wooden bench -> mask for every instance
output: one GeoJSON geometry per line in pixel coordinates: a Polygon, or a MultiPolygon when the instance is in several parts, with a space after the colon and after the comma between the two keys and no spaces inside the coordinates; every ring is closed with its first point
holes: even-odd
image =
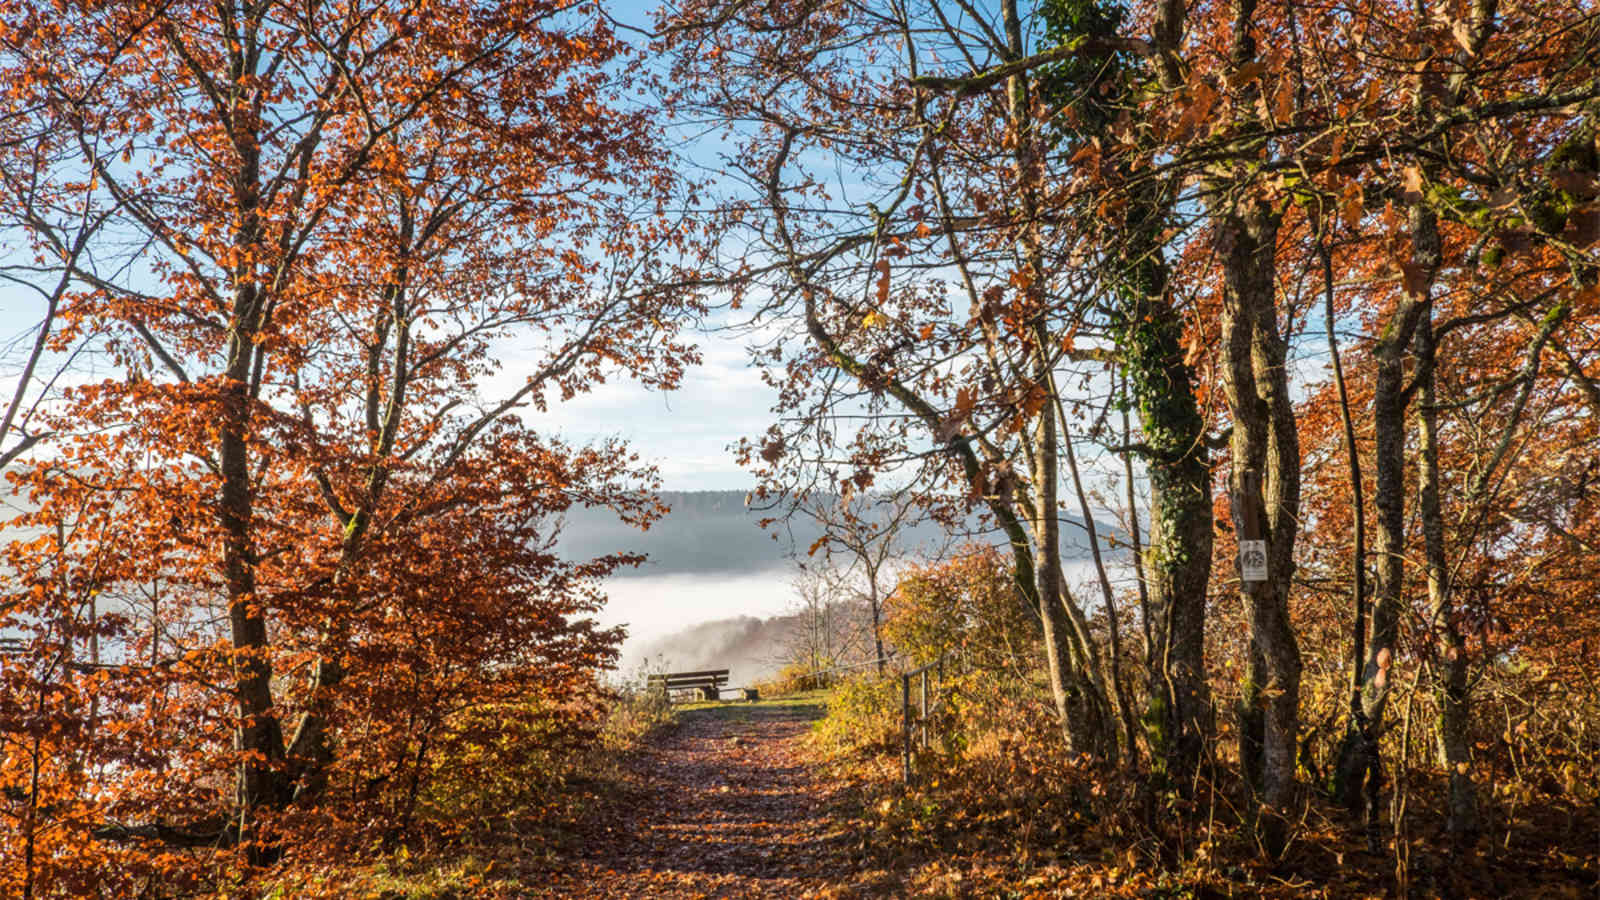
{"type": "Polygon", "coordinates": [[[688,672],[650,675],[647,679],[647,687],[651,690],[658,690],[670,695],[674,692],[693,690],[699,700],[718,700],[722,689],[726,688],[729,676],[729,669],[722,669],[694,672],[688,672]]]}

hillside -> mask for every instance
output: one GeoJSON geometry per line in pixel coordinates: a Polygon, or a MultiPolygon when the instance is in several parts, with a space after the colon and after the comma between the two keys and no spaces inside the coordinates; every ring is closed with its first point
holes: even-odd
{"type": "MultiPolygon", "coordinates": [[[[607,510],[577,509],[570,511],[558,546],[563,555],[573,558],[591,557],[622,550],[645,553],[650,560],[638,568],[619,573],[623,577],[676,574],[709,574],[766,571],[786,565],[796,549],[802,556],[821,533],[809,520],[775,524],[770,530],[759,527],[760,520],[772,513],[748,508],[741,491],[665,491],[660,496],[671,512],[645,532],[624,524],[607,510]]],[[[926,522],[908,530],[902,542],[911,551],[940,545],[945,537],[940,527],[926,522]]],[[[1064,516],[1065,559],[1082,559],[1088,556],[1080,518],[1064,516]]],[[[976,517],[972,522],[973,540],[985,539],[976,517]]],[[[1113,526],[1097,523],[1102,539],[1115,530],[1113,526]]]]}
{"type": "MultiPolygon", "coordinates": [[[[748,616],[697,623],[675,633],[642,642],[636,650],[630,649],[629,658],[635,669],[642,664],[648,671],[689,671],[718,668],[730,669],[730,684],[734,686],[748,685],[772,675],[783,664],[785,652],[802,626],[799,615],[783,615],[767,618],[748,616]]],[[[624,669],[618,673],[625,679],[635,679],[639,672],[624,669]]]]}

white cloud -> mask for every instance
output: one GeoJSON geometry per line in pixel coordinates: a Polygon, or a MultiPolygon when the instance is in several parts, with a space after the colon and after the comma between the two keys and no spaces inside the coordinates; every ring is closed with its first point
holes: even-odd
{"type": "MultiPolygon", "coordinates": [[[[741,438],[759,435],[770,422],[774,393],[746,363],[745,338],[718,331],[701,338],[700,346],[705,363],[688,370],[678,391],[651,391],[624,377],[614,378],[590,392],[563,403],[552,403],[549,413],[529,421],[536,427],[580,443],[617,436],[628,441],[645,461],[660,467],[667,490],[748,489],[753,479],[737,465],[729,446],[741,438]]],[[[502,357],[502,371],[482,390],[485,398],[524,382],[527,370],[513,356],[502,357]]]]}

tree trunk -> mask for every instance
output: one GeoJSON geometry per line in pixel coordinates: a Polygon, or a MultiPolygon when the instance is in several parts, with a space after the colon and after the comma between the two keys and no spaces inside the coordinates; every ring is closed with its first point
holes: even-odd
{"type": "Polygon", "coordinates": [[[1114,717],[1105,691],[1096,676],[1099,666],[1082,617],[1067,597],[1061,565],[1058,485],[1057,424],[1053,406],[1047,405],[1040,412],[1034,431],[1034,554],[1039,606],[1045,632],[1045,646],[1052,694],[1071,749],[1107,761],[1115,761],[1118,747],[1114,717]]]}
{"type": "Polygon", "coordinates": [[[1362,674],[1364,711],[1374,725],[1381,721],[1389,690],[1386,668],[1393,655],[1403,598],[1405,553],[1405,442],[1409,396],[1407,389],[1406,354],[1411,344],[1440,260],[1440,241],[1435,214],[1418,205],[1411,210],[1413,242],[1412,263],[1420,282],[1403,300],[1377,342],[1374,405],[1375,452],[1375,481],[1374,504],[1377,509],[1377,574],[1372,611],[1371,632],[1362,674]]]}
{"type": "MultiPolygon", "coordinates": [[[[261,805],[276,805],[284,800],[283,772],[284,746],[281,726],[274,713],[271,683],[273,675],[265,618],[257,597],[253,557],[253,490],[250,482],[248,441],[250,400],[247,385],[252,357],[252,329],[237,323],[230,344],[232,359],[224,389],[219,454],[222,480],[219,512],[224,535],[224,559],[231,647],[235,674],[234,691],[239,723],[236,739],[244,757],[239,770],[237,790],[241,839],[248,830],[252,810],[261,805]]],[[[253,291],[240,289],[238,304],[249,308],[253,291]]]]}
{"type": "MultiPolygon", "coordinates": [[[[256,343],[267,303],[252,263],[239,263],[232,269],[233,301],[227,340],[228,359],[222,386],[218,453],[221,481],[218,508],[223,535],[223,562],[234,673],[234,690],[239,723],[236,739],[243,756],[239,769],[237,791],[239,838],[244,842],[251,827],[252,811],[260,805],[279,805],[287,798],[282,727],[273,710],[272,667],[266,620],[257,595],[253,514],[254,487],[251,482],[252,378],[262,349],[256,343]]],[[[233,202],[240,219],[232,240],[248,259],[262,243],[259,191],[260,161],[255,135],[241,134],[234,140],[240,157],[233,202]]]]}
{"type": "Polygon", "coordinates": [[[1286,840],[1287,820],[1295,800],[1296,747],[1301,659],[1286,607],[1294,569],[1293,553],[1299,514],[1299,450],[1295,418],[1286,375],[1286,344],[1278,333],[1275,298],[1276,243],[1280,218],[1264,201],[1246,199],[1239,207],[1219,211],[1218,239],[1224,267],[1223,341],[1225,388],[1234,423],[1231,443],[1234,526],[1241,540],[1255,538],[1267,541],[1267,579],[1243,583],[1251,635],[1250,668],[1241,699],[1241,758],[1247,772],[1256,773],[1262,811],[1257,826],[1258,839],[1269,856],[1281,854],[1286,840]]]}
{"type": "Polygon", "coordinates": [[[1132,204],[1124,228],[1131,243],[1114,323],[1121,364],[1137,407],[1150,488],[1148,545],[1140,560],[1147,588],[1150,647],[1146,673],[1147,703],[1144,726],[1155,767],[1181,780],[1199,766],[1213,722],[1204,664],[1205,606],[1210,575],[1213,532],[1211,479],[1205,444],[1205,424],[1193,392],[1193,371],[1184,361],[1182,318],[1171,305],[1166,265],[1160,255],[1161,212],[1155,197],[1132,204]]]}
{"type": "Polygon", "coordinates": [[[1377,510],[1377,575],[1371,611],[1371,621],[1359,678],[1361,715],[1348,723],[1334,777],[1334,792],[1349,809],[1359,809],[1365,795],[1369,829],[1376,827],[1381,771],[1375,741],[1381,728],[1390,688],[1390,673],[1398,634],[1399,616],[1404,603],[1406,458],[1405,445],[1409,396],[1405,361],[1442,257],[1436,215],[1419,203],[1410,209],[1410,229],[1414,238],[1406,293],[1380,335],[1373,352],[1376,367],[1374,393],[1374,504],[1377,510]]]}
{"type": "MultiPolygon", "coordinates": [[[[1099,657],[1082,613],[1066,591],[1061,568],[1058,490],[1058,422],[1053,402],[1043,404],[1034,429],[1030,464],[1032,471],[1034,536],[1033,561],[1053,697],[1071,749],[1110,762],[1118,757],[1118,743],[1115,719],[1103,681],[1099,657]]],[[[1041,311],[1031,335],[1032,386],[1054,401],[1051,361],[1058,342],[1045,323],[1045,274],[1039,216],[1044,148],[1039,137],[1028,77],[1019,73],[1007,81],[1007,129],[1011,135],[1022,227],[1018,239],[1029,307],[1041,311]]],[[[1017,0],[1004,0],[1001,11],[1008,50],[1019,59],[1026,53],[1017,0]]]]}
{"type": "MultiPolygon", "coordinates": [[[[329,511],[342,521],[340,558],[331,577],[326,580],[325,589],[340,601],[333,608],[350,608],[355,601],[349,579],[365,546],[365,538],[391,478],[388,458],[393,450],[410,381],[410,328],[404,303],[411,270],[403,263],[393,272],[385,293],[388,311],[377,323],[367,357],[367,389],[364,409],[373,460],[364,473],[365,486],[360,503],[347,517],[338,507],[329,511]],[[393,338],[389,382],[385,387],[380,380],[383,354],[390,351],[393,338]]],[[[330,767],[336,756],[330,725],[333,695],[348,674],[340,659],[351,637],[346,623],[337,620],[324,625],[323,648],[313,667],[307,693],[306,709],[289,742],[287,753],[295,780],[292,799],[299,804],[313,804],[327,787],[330,767]]],[[[410,246],[414,237],[414,219],[403,213],[398,236],[404,246],[410,246]]]]}
{"type": "Polygon", "coordinates": [[[1411,335],[1400,331],[1401,323],[1391,322],[1389,332],[1379,341],[1375,351],[1376,373],[1374,396],[1374,505],[1376,509],[1376,572],[1367,653],[1362,672],[1363,706],[1367,719],[1375,725],[1381,722],[1389,692],[1388,670],[1397,636],[1400,609],[1403,602],[1405,554],[1405,439],[1408,399],[1405,395],[1405,354],[1411,335]]]}
{"type": "MultiPolygon", "coordinates": [[[[1081,513],[1092,560],[1101,590],[1108,629],[1109,654],[1108,658],[1109,680],[1107,693],[1116,717],[1122,728],[1122,739],[1131,765],[1138,765],[1138,730],[1133,717],[1132,704],[1126,693],[1121,667],[1122,653],[1120,616],[1113,588],[1105,566],[1095,519],[1084,488],[1072,439],[1063,426],[1061,446],[1065,451],[1068,469],[1081,513]]],[[[1053,405],[1063,423],[1067,420],[1059,390],[1052,378],[1051,389],[1056,401],[1053,405]]]]}
{"type": "MultiPolygon", "coordinates": [[[[232,306],[227,334],[227,360],[221,387],[218,460],[221,479],[218,513],[223,535],[223,556],[238,724],[236,738],[242,757],[237,778],[237,830],[253,864],[271,861],[273,850],[250,839],[254,809],[262,805],[278,806],[287,801],[288,783],[282,727],[274,711],[272,688],[273,672],[265,614],[257,595],[251,436],[253,428],[254,379],[264,350],[257,342],[272,295],[263,286],[256,261],[265,242],[261,206],[261,140],[243,92],[232,100],[232,147],[238,158],[231,200],[237,219],[230,238],[242,259],[231,267],[232,306]]],[[[240,34],[227,62],[230,80],[239,85],[254,76],[255,51],[240,34]]]]}
{"type": "Polygon", "coordinates": [[[875,648],[876,670],[880,678],[886,673],[886,664],[881,625],[881,604],[877,584],[878,570],[876,566],[868,566],[868,583],[872,633],[875,648]]]}
{"type": "Polygon", "coordinates": [[[1440,498],[1437,423],[1437,400],[1434,379],[1435,347],[1431,323],[1431,307],[1424,311],[1416,336],[1420,391],[1417,416],[1419,426],[1420,512],[1424,539],[1429,602],[1429,623],[1435,646],[1438,760],[1449,775],[1447,829],[1463,843],[1477,833],[1479,827],[1475,785],[1472,778],[1469,727],[1471,706],[1468,685],[1468,660],[1464,639],[1456,625],[1446,555],[1440,498]]]}

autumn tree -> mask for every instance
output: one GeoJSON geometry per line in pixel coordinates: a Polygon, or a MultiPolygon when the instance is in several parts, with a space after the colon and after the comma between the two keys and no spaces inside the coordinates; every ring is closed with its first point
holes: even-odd
{"type": "Polygon", "coordinates": [[[1048,219],[1055,189],[1047,175],[1053,136],[1040,127],[1041,91],[1028,69],[994,79],[992,91],[973,96],[934,89],[920,80],[940,58],[1011,59],[1026,55],[1025,11],[1010,3],[976,32],[951,23],[966,14],[938,4],[886,11],[863,7],[797,10],[768,9],[736,21],[720,4],[675,9],[667,25],[689,103],[732,122],[740,148],[732,175],[746,191],[732,195],[718,217],[743,229],[725,271],[738,305],[753,297],[757,319],[785,323],[803,343],[784,342],[770,373],[780,386],[784,424],[747,446],[747,456],[768,486],[807,482],[818,468],[861,491],[888,473],[942,500],[948,521],[959,521],[967,504],[981,506],[1011,549],[1018,596],[1039,615],[1058,718],[1073,747],[1105,760],[1118,756],[1127,714],[1088,614],[1063,579],[1061,522],[1065,417],[1084,398],[1063,383],[1083,307],[1083,267],[1071,264],[1072,235],[1048,219]],[[824,174],[833,167],[852,173],[841,184],[830,184],[824,174]]]}
{"type": "Polygon", "coordinates": [[[902,588],[888,605],[887,630],[893,643],[918,665],[934,663],[947,654],[951,665],[986,676],[1003,671],[1016,676],[1029,663],[1038,643],[1030,639],[1033,628],[1027,612],[1010,597],[1007,557],[993,545],[972,545],[957,550],[946,560],[912,565],[907,569],[902,588]]]}
{"type": "Polygon", "coordinates": [[[1140,440],[1123,442],[1129,493],[1128,507],[1145,633],[1145,732],[1155,763],[1184,780],[1201,762],[1213,722],[1204,664],[1206,586],[1211,572],[1212,493],[1207,420],[1196,393],[1196,375],[1185,337],[1189,316],[1173,286],[1167,231],[1180,225],[1184,217],[1175,207],[1182,188],[1174,173],[1148,178],[1132,161],[1101,156],[1119,118],[1136,113],[1141,93],[1175,85],[1173,29],[1158,29],[1154,42],[1161,65],[1148,64],[1144,47],[1122,40],[1117,32],[1127,16],[1119,7],[1098,4],[1046,3],[1036,10],[1046,29],[1041,82],[1051,103],[1051,126],[1065,138],[1056,152],[1067,161],[1067,170],[1110,175],[1113,183],[1132,185],[1113,203],[1095,203],[1091,192],[1071,206],[1084,222],[1104,222],[1089,234],[1099,253],[1096,286],[1106,295],[1103,327],[1112,348],[1108,358],[1123,382],[1124,415],[1136,408],[1140,440]],[[1132,495],[1135,456],[1148,480],[1148,533],[1140,535],[1140,510],[1132,495]]]}
{"type": "MultiPolygon", "coordinates": [[[[1295,166],[1312,175],[1313,189],[1288,193],[1305,221],[1303,236],[1286,246],[1325,294],[1325,321],[1336,381],[1319,400],[1339,413],[1311,413],[1324,423],[1341,419],[1348,474],[1336,479],[1352,510],[1353,546],[1350,557],[1356,660],[1349,722],[1336,770],[1335,789],[1354,806],[1365,785],[1368,817],[1375,819],[1381,782],[1377,753],[1405,621],[1428,623],[1421,631],[1444,684],[1440,742],[1452,778],[1451,828],[1469,833],[1474,818],[1465,735],[1466,652],[1449,595],[1441,486],[1449,471],[1438,466],[1437,337],[1454,332],[1456,346],[1494,346],[1507,340],[1504,320],[1548,316],[1542,326],[1508,339],[1537,355],[1561,320],[1587,266],[1581,197],[1557,215],[1548,209],[1549,182],[1512,175],[1487,159],[1526,156],[1572,186],[1582,159],[1565,135],[1584,118],[1552,113],[1593,93],[1584,61],[1593,54],[1582,10],[1547,7],[1536,15],[1487,4],[1390,8],[1374,4],[1362,14],[1410,24],[1344,36],[1320,27],[1321,21],[1294,21],[1307,49],[1293,62],[1302,93],[1279,87],[1285,111],[1332,126],[1327,136],[1303,148],[1295,166]],[[1479,200],[1483,191],[1518,197],[1536,225],[1495,218],[1479,200]],[[1374,508],[1376,578],[1370,596],[1365,588],[1364,506],[1374,508]],[[1353,366],[1341,366],[1335,332],[1359,321],[1353,366]],[[1406,588],[1408,560],[1423,560],[1428,600],[1419,602],[1406,588]],[[1507,104],[1509,79],[1533,77],[1540,89],[1507,104]],[[1565,36],[1554,44],[1539,37],[1550,27],[1565,36]],[[1370,494],[1363,489],[1363,470],[1373,473],[1370,494]],[[1336,293],[1357,293],[1345,303],[1335,303],[1336,293]]],[[[1507,409],[1507,450],[1527,406],[1514,400],[1507,409]]],[[[1529,387],[1537,365],[1507,378],[1529,387]]],[[[1332,526],[1325,509],[1307,520],[1332,526]]],[[[1492,456],[1491,470],[1508,461],[1504,453],[1492,456]]],[[[1487,475],[1483,489],[1503,476],[1487,475]]]]}
{"type": "Polygon", "coordinates": [[[867,609],[870,629],[868,637],[873,646],[879,674],[883,673],[888,662],[882,630],[884,607],[897,588],[897,570],[915,550],[908,542],[909,534],[922,519],[922,504],[908,492],[873,491],[846,495],[812,494],[793,498],[788,516],[813,522],[822,533],[806,551],[807,560],[800,560],[803,567],[810,566],[809,559],[818,559],[823,566],[832,566],[837,576],[831,579],[834,588],[860,599],[867,609]]]}
{"type": "Polygon", "coordinates": [[[93,191],[114,203],[114,228],[138,238],[138,263],[115,278],[100,275],[64,308],[69,322],[105,329],[124,375],[75,390],[53,423],[73,436],[60,464],[37,465],[20,479],[40,507],[21,521],[57,533],[13,547],[8,624],[32,630],[37,659],[84,641],[83,612],[97,610],[120,669],[93,682],[126,693],[99,710],[136,740],[93,759],[105,781],[74,833],[134,844],[242,845],[253,863],[320,848],[293,841],[299,827],[402,828],[426,790],[427,758],[452,732],[449,710],[499,697],[570,697],[609,656],[617,636],[583,623],[600,602],[594,581],[630,557],[568,562],[553,555],[553,515],[575,503],[609,506],[636,523],[654,516],[650,476],[620,447],[575,448],[537,434],[531,417],[620,370],[651,386],[672,387],[692,354],[675,336],[686,295],[650,289],[676,231],[662,218],[674,183],[646,133],[647,113],[619,100],[621,46],[602,17],[558,4],[436,4],[403,8],[381,3],[335,8],[275,4],[119,4],[11,10],[27,90],[69,140],[93,191]]]}
{"type": "MultiPolygon", "coordinates": [[[[1378,579],[1370,599],[1364,589],[1359,525],[1353,582],[1359,693],[1341,771],[1364,758],[1370,815],[1381,783],[1375,754],[1403,604],[1406,409],[1416,391],[1427,390],[1437,366],[1413,347],[1434,342],[1430,294],[1457,252],[1474,262],[1488,239],[1514,255],[1550,239],[1552,252],[1478,283],[1470,270],[1451,271],[1450,288],[1476,294],[1472,312],[1445,330],[1485,327],[1517,308],[1541,325],[1519,341],[1537,354],[1565,314],[1562,296],[1581,286],[1586,268],[1581,153],[1560,135],[1585,120],[1566,111],[1590,98],[1588,15],[1575,8],[1526,13],[1470,4],[1461,11],[1358,3],[1347,10],[1363,27],[1350,31],[1294,5],[1242,2],[1214,12],[1157,3],[1140,53],[1155,74],[1152,103],[1111,131],[1119,157],[1136,159],[1115,189],[1117,205],[1134,202],[1152,178],[1180,173],[1192,192],[1174,206],[1202,213],[1190,235],[1180,233],[1187,272],[1209,285],[1216,322],[1217,361],[1229,407],[1234,534],[1268,541],[1267,580],[1246,584],[1254,635],[1240,760],[1281,816],[1292,804],[1300,652],[1289,611],[1300,511],[1299,412],[1291,401],[1289,363],[1320,284],[1325,287],[1328,334],[1335,331],[1334,286],[1359,287],[1372,330],[1371,432],[1353,427],[1342,383],[1324,398],[1345,408],[1344,441],[1358,515],[1362,465],[1376,471],[1378,579]],[[1526,157],[1542,141],[1560,175],[1543,184],[1476,161],[1526,157]],[[1475,198],[1492,183],[1503,202],[1522,203],[1523,217],[1496,218],[1475,198]],[[1507,103],[1497,91],[1512,70],[1537,81],[1540,90],[1507,103]],[[1555,179],[1575,189],[1557,210],[1548,204],[1555,179]],[[1362,432],[1374,435],[1374,456],[1364,462],[1354,442],[1362,432]],[[1339,223],[1365,237],[1331,246],[1339,223]],[[1450,220],[1469,227],[1454,241],[1450,220]],[[1555,45],[1538,37],[1550,31],[1564,36],[1555,45]]],[[[1451,633],[1438,515],[1438,469],[1425,463],[1422,505],[1433,584],[1428,616],[1456,686],[1452,730],[1460,734],[1463,647],[1451,633]]],[[[1454,820],[1470,820],[1460,738],[1452,754],[1454,820]]],[[[1262,836],[1269,849],[1282,843],[1282,823],[1269,820],[1262,836]]],[[[1508,397],[1513,422],[1525,408],[1526,391],[1508,397]]],[[[1526,388],[1539,366],[1527,362],[1517,380],[1526,388]]]]}
{"type": "Polygon", "coordinates": [[[791,672],[799,677],[798,683],[812,687],[821,687],[830,681],[831,671],[869,657],[877,631],[865,617],[854,593],[844,586],[839,572],[830,569],[808,566],[798,571],[792,582],[796,598],[789,608],[790,625],[784,637],[783,651],[786,668],[780,679],[791,672]]]}
{"type": "MultiPolygon", "coordinates": [[[[762,251],[737,256],[740,296],[761,296],[760,313],[803,325],[811,355],[778,355],[785,422],[747,450],[763,476],[783,480],[808,467],[831,466],[866,484],[889,466],[920,466],[918,484],[951,486],[983,500],[1015,550],[1020,589],[1038,599],[1055,591],[1048,561],[1062,431],[1075,397],[1058,386],[1075,360],[1108,359],[1128,376],[1145,441],[1118,449],[1140,453],[1152,480],[1153,550],[1143,555],[1153,619],[1203,623],[1211,572],[1207,403],[1217,404],[1229,487],[1223,552],[1261,540],[1267,566],[1239,585],[1250,629],[1242,686],[1239,761],[1263,801],[1259,837],[1269,854],[1281,851],[1300,798],[1302,627],[1332,619],[1296,581],[1299,567],[1328,559],[1329,529],[1355,528],[1353,552],[1339,559],[1357,639],[1342,783],[1364,780],[1369,817],[1383,786],[1378,753],[1403,621],[1425,621],[1438,673],[1457,821],[1470,822],[1470,765],[1465,765],[1466,617],[1451,601],[1446,450],[1437,401],[1440,337],[1464,348],[1516,343],[1527,354],[1478,386],[1513,423],[1476,454],[1461,534],[1486,537],[1487,496],[1532,432],[1518,431],[1538,396],[1567,409],[1558,386],[1536,391],[1547,352],[1578,398],[1591,386],[1582,336],[1561,337],[1574,310],[1587,304],[1592,16],[1576,4],[1533,11],[1486,5],[1356,3],[1312,11],[1294,3],[1239,1],[1218,7],[1162,2],[1135,13],[1076,2],[984,11],[938,4],[781,9],[694,5],[672,21],[685,84],[709,84],[741,147],[733,170],[751,189],[725,209],[762,251]],[[1304,405],[1295,357],[1324,352],[1350,376],[1304,405]],[[1426,559],[1429,600],[1408,612],[1405,560],[1426,559]],[[1303,508],[1302,435],[1315,433],[1316,508],[1303,508]],[[1374,505],[1376,584],[1366,589],[1367,505],[1374,505]],[[1408,494],[1421,514],[1421,540],[1406,533],[1408,494]],[[1341,491],[1347,514],[1332,515],[1323,490],[1341,491]],[[824,160],[850,176],[830,182],[824,160]],[[1343,459],[1330,486],[1329,452],[1343,459]],[[1354,321],[1366,331],[1340,348],[1354,321]]],[[[1181,767],[1206,749],[1199,643],[1176,644],[1152,627],[1151,710],[1191,708],[1146,732],[1154,747],[1176,728],[1179,745],[1160,754],[1181,767]]],[[[1081,646],[1058,632],[1058,685],[1099,683],[1059,666],[1081,646]]],[[[1079,673],[1101,671],[1090,638],[1079,673]]],[[[1095,719],[1064,702],[1063,721],[1095,719]]]]}

